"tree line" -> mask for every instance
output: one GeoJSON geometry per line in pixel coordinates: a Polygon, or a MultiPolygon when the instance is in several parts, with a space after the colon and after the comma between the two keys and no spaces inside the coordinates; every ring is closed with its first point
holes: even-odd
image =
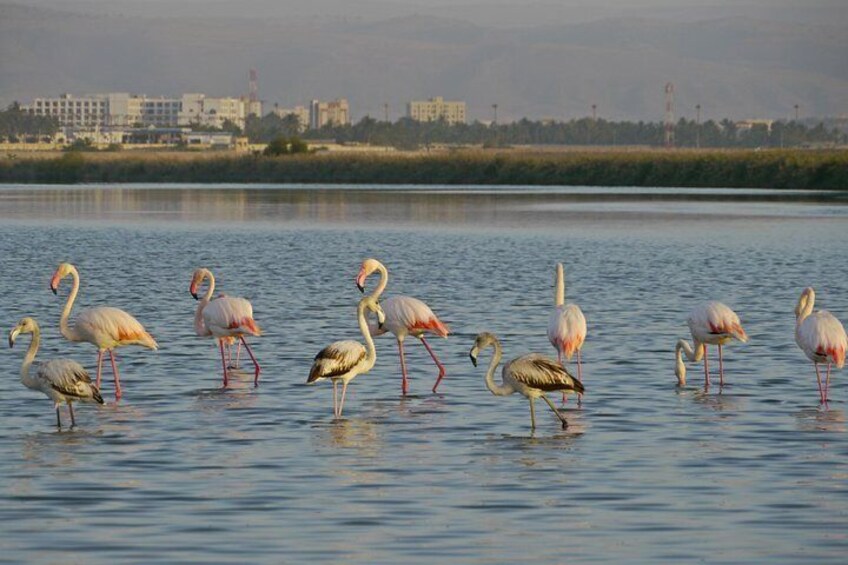
{"type": "Polygon", "coordinates": [[[47,140],[58,132],[60,126],[58,120],[53,117],[36,115],[22,109],[18,102],[14,102],[4,110],[0,110],[0,137],[11,142],[17,142],[21,141],[32,142],[47,140]]]}
{"type": "MultiPolygon", "coordinates": [[[[665,145],[665,128],[662,122],[634,122],[584,118],[567,121],[536,121],[525,119],[514,122],[494,125],[475,122],[468,124],[449,124],[445,121],[423,122],[402,118],[394,122],[380,121],[368,116],[353,124],[326,126],[320,129],[301,131],[296,117],[269,114],[261,118],[252,115],[247,121],[244,133],[255,143],[269,142],[277,137],[299,136],[309,141],[330,140],[342,143],[356,143],[391,146],[403,149],[426,147],[438,144],[479,145],[486,147],[502,147],[512,145],[585,145],[613,146],[620,145],[659,146],[665,145]]],[[[776,121],[771,124],[757,123],[747,129],[728,119],[717,121],[709,120],[699,123],[693,120],[680,119],[674,127],[674,146],[681,147],[725,148],[771,148],[848,143],[848,136],[834,128],[829,129],[822,122],[812,127],[797,121],[776,121]]]]}

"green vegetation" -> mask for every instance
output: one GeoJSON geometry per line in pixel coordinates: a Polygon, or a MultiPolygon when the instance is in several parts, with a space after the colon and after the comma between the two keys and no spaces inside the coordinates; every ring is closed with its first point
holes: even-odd
{"type": "Polygon", "coordinates": [[[21,109],[20,105],[16,101],[6,109],[0,111],[0,139],[4,139],[14,143],[22,141],[31,142],[40,141],[55,134],[59,128],[59,123],[55,118],[44,116],[37,116],[21,109]]]}
{"type": "Polygon", "coordinates": [[[20,158],[0,161],[0,182],[60,183],[153,182],[211,182],[421,184],[542,185],[792,188],[848,190],[848,151],[773,151],[598,151],[590,152],[534,153],[494,151],[463,151],[417,155],[389,154],[300,154],[279,158],[250,155],[241,156],[143,155],[69,152],[57,159],[20,158]]]}
{"type": "MultiPolygon", "coordinates": [[[[522,120],[493,126],[478,122],[451,125],[443,121],[423,123],[406,118],[393,122],[379,121],[367,116],[354,125],[330,126],[302,133],[306,140],[332,139],[341,143],[352,142],[410,149],[431,146],[435,144],[480,145],[487,147],[499,147],[515,145],[556,145],[649,146],[658,147],[664,145],[664,128],[661,122],[616,122],[599,119],[584,118],[567,122],[522,120]]],[[[835,129],[828,129],[821,123],[811,127],[799,122],[774,122],[770,130],[766,124],[755,124],[751,128],[740,130],[734,122],[726,119],[719,122],[710,120],[699,124],[692,120],[680,119],[675,126],[676,147],[728,148],[787,148],[814,145],[846,143],[846,135],[835,129]]],[[[298,135],[298,123],[294,116],[278,117],[272,113],[262,118],[250,117],[244,131],[252,143],[266,143],[278,136],[298,135]]]]}
{"type": "Polygon", "coordinates": [[[290,155],[309,152],[308,145],[297,137],[288,138],[281,135],[269,142],[263,152],[263,156],[271,156],[290,155]]]}

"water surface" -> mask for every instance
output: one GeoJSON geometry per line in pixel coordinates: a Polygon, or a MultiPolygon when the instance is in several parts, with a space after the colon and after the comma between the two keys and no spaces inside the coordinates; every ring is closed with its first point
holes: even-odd
{"type": "Polygon", "coordinates": [[[161,351],[118,350],[125,398],[115,406],[107,371],[106,407],[80,406],[76,430],[56,432],[50,402],[17,382],[26,338],[2,355],[8,385],[0,401],[0,562],[197,562],[210,563],[330,561],[380,563],[449,561],[459,563],[581,562],[842,563],[848,544],[848,452],[845,372],[835,373],[828,409],[819,406],[813,367],[793,343],[793,307],[803,286],[815,286],[820,306],[848,320],[848,207],[840,194],[769,191],[441,187],[118,186],[0,187],[0,319],[6,332],[25,314],[38,318],[44,333],[40,358],[71,356],[93,371],[96,352],[91,345],[65,343],[56,327],[70,281],[53,297],[46,285],[60,260],[77,263],[83,280],[77,307],[109,304],[131,311],[159,340],[161,351]],[[422,297],[455,331],[449,339],[430,342],[449,370],[438,395],[429,393],[436,372],[421,344],[407,342],[413,396],[401,398],[397,349],[391,337],[378,338],[378,365],[351,383],[343,420],[333,422],[330,383],[304,386],[312,356],[330,341],[356,337],[354,275],[367,255],[383,259],[392,274],[388,291],[422,297]],[[507,359],[532,350],[553,354],[544,332],[553,300],[553,265],[559,260],[566,265],[567,299],[581,305],[590,327],[583,353],[587,395],[582,410],[571,400],[564,411],[572,426],[563,432],[541,402],[537,408],[538,430],[530,433],[528,404],[522,397],[495,398],[483,387],[483,369],[471,367],[467,355],[477,331],[492,331],[502,338],[507,359]],[[202,264],[215,273],[220,291],[249,298],[266,335],[253,341],[264,371],[258,390],[246,373],[222,393],[216,345],[192,334],[193,301],[188,293],[191,271],[202,264]],[[674,341],[686,335],[685,319],[692,306],[706,299],[720,299],[738,311],[752,341],[726,348],[727,387],[703,391],[699,367],[691,364],[688,389],[674,387],[674,341]]]}

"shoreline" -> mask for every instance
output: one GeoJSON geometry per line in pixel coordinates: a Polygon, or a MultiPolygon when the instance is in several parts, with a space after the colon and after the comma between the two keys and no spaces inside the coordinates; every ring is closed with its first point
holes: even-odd
{"type": "Polygon", "coordinates": [[[699,188],[752,188],[819,190],[848,190],[848,149],[814,150],[646,150],[592,148],[591,150],[555,151],[480,150],[425,153],[323,153],[274,157],[216,152],[68,152],[57,155],[8,154],[0,160],[0,183],[39,184],[145,183],[239,183],[393,185],[576,186],[699,188]]]}

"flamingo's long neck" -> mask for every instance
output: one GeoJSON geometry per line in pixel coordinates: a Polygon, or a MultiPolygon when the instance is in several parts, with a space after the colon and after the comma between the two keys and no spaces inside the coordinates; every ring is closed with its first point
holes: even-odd
{"type": "Polygon", "coordinates": [[[564,270],[562,264],[558,264],[556,273],[556,281],[555,304],[558,307],[564,305],[565,297],[565,287],[564,270]]]}
{"type": "Polygon", "coordinates": [[[676,354],[678,359],[682,362],[682,357],[684,353],[686,357],[690,362],[696,362],[701,361],[704,355],[705,345],[696,341],[694,349],[686,340],[682,339],[677,341],[676,350],[676,354]]]}
{"type": "Polygon", "coordinates": [[[489,365],[485,378],[486,385],[492,394],[499,396],[507,396],[512,394],[516,391],[510,386],[502,383],[500,384],[495,383],[494,378],[495,371],[502,357],[502,350],[499,341],[495,340],[491,343],[494,349],[494,353],[489,365]]]}
{"type": "Polygon", "coordinates": [[[807,294],[803,294],[800,298],[796,310],[796,328],[800,327],[803,322],[813,311],[815,302],[815,296],[811,293],[807,294]]]}
{"type": "Polygon", "coordinates": [[[206,293],[199,303],[195,313],[194,326],[197,335],[202,336],[208,335],[209,332],[204,323],[202,315],[205,308],[211,300],[215,289],[215,280],[213,274],[209,271],[205,271],[204,278],[209,278],[209,285],[206,293]]]}
{"type": "Polygon", "coordinates": [[[374,300],[378,300],[381,295],[384,291],[388,283],[388,272],[386,267],[381,263],[377,262],[378,266],[377,269],[380,275],[380,281],[378,285],[375,289],[371,296],[374,300]]]}
{"type": "MultiPolygon", "coordinates": [[[[80,282],[78,271],[73,266],[70,271],[72,278],[72,288],[62,313],[60,321],[60,331],[63,336],[70,341],[81,341],[82,339],[77,334],[74,328],[70,327],[68,322],[71,311],[79,290],[80,282]]],[[[33,341],[36,341],[35,336],[33,341]]]]}
{"type": "Polygon", "coordinates": [[[34,360],[40,344],[40,329],[36,326],[32,333],[32,338],[21,367],[21,382],[29,388],[33,388],[33,384],[30,378],[29,374],[31,366],[34,360]]]}
{"type": "Polygon", "coordinates": [[[358,306],[358,320],[360,329],[366,344],[367,351],[366,362],[366,371],[369,371],[373,367],[376,362],[376,349],[366,318],[366,300],[362,299],[358,306]]]}

